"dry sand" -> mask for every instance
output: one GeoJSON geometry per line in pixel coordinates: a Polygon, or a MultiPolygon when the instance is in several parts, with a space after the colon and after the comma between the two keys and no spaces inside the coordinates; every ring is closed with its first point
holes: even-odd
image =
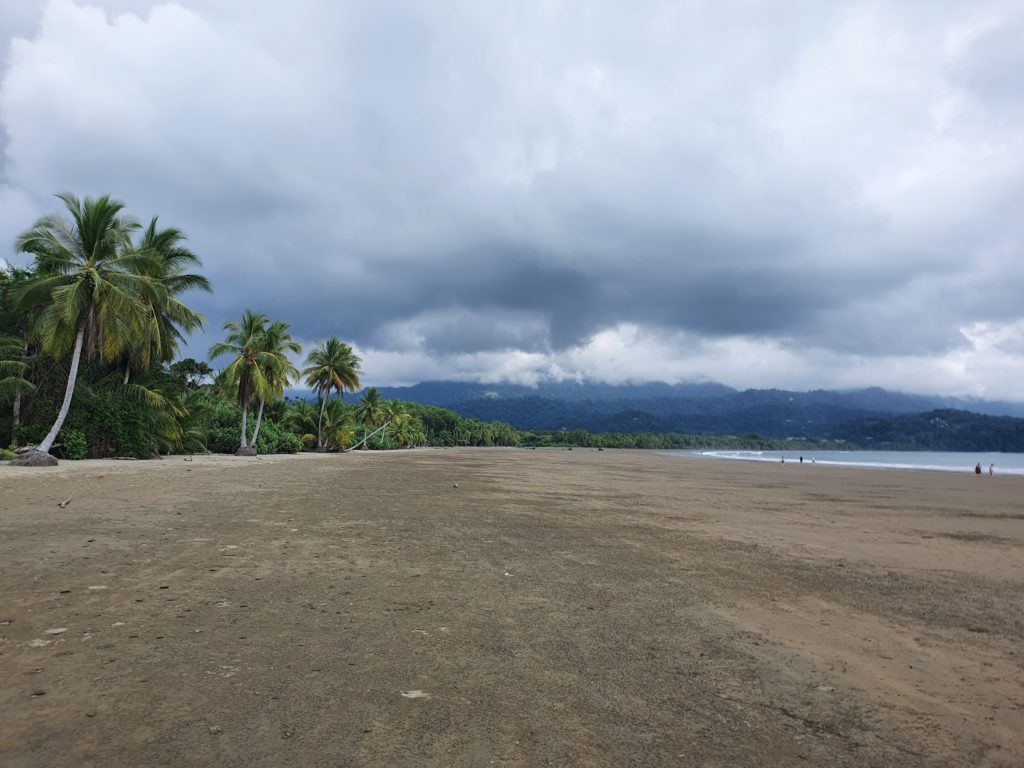
{"type": "Polygon", "coordinates": [[[538,765],[877,766],[1024,766],[1024,481],[1020,478],[849,470],[795,464],[761,465],[674,458],[651,453],[466,449],[250,459],[199,456],[194,461],[66,463],[55,469],[0,469],[0,766],[534,766],[538,765]]]}

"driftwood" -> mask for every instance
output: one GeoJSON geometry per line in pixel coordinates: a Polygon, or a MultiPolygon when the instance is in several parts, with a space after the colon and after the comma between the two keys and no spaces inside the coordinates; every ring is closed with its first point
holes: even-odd
{"type": "Polygon", "coordinates": [[[67,507],[70,503],[72,499],[72,496],[69,496],[69,497],[62,501],[58,503],[58,507],[62,508],[62,509],[67,507]]]}

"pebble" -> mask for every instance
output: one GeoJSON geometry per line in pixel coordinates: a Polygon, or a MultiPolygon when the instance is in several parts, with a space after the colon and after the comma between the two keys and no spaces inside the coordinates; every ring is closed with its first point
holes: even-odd
{"type": "Polygon", "coordinates": [[[53,635],[57,635],[65,633],[68,629],[65,627],[59,627],[57,628],[45,629],[45,634],[53,635]]]}
{"type": "Polygon", "coordinates": [[[222,732],[222,728],[218,725],[214,725],[209,728],[210,735],[217,735],[222,732]]]}

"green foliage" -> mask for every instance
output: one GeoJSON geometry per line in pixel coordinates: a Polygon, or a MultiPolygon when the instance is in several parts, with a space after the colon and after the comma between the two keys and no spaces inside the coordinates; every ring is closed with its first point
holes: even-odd
{"type": "Polygon", "coordinates": [[[5,448],[0,448],[0,461],[8,461],[13,460],[18,457],[16,452],[13,447],[5,448]]]}
{"type": "Polygon", "coordinates": [[[260,454],[287,453],[296,453],[302,450],[301,442],[298,436],[289,432],[274,422],[264,420],[257,441],[257,449],[260,454]]]}
{"type": "Polygon", "coordinates": [[[206,379],[212,378],[214,371],[206,362],[198,361],[192,358],[186,358],[169,365],[169,371],[177,380],[182,388],[196,390],[200,388],[206,379]]]}
{"type": "MultiPolygon", "coordinates": [[[[205,406],[201,421],[199,425],[205,437],[207,449],[211,452],[232,454],[238,450],[240,442],[241,409],[235,404],[216,397],[211,391],[202,390],[196,395],[204,400],[205,406]]],[[[269,419],[265,416],[258,436],[256,448],[260,454],[286,453],[296,453],[304,450],[301,436],[292,432],[277,422],[269,419]]],[[[250,418],[248,428],[250,437],[255,425],[254,420],[250,418]]]]}
{"type": "Polygon", "coordinates": [[[63,453],[65,458],[71,460],[81,460],[86,458],[87,454],[87,443],[85,434],[80,430],[65,426],[60,433],[60,439],[63,444],[63,453]]]}
{"type": "Polygon", "coordinates": [[[227,427],[212,427],[206,430],[206,445],[208,450],[212,453],[235,453],[239,447],[239,434],[237,426],[233,428],[227,427]]]}
{"type": "Polygon", "coordinates": [[[71,411],[62,431],[67,432],[69,428],[79,431],[85,438],[88,448],[88,455],[95,458],[121,456],[143,459],[151,457],[151,431],[146,406],[124,391],[93,386],[82,382],[77,389],[75,407],[71,411]]]}
{"type": "Polygon", "coordinates": [[[1024,419],[1002,416],[988,416],[961,410],[942,409],[929,412],[896,416],[855,419],[840,425],[835,432],[836,437],[854,442],[864,447],[880,450],[977,451],[1019,452],[1024,450],[1024,419]]]}

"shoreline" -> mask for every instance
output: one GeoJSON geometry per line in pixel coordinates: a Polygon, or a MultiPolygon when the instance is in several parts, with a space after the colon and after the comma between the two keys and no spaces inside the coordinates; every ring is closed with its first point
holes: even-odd
{"type": "MultiPolygon", "coordinates": [[[[754,456],[734,455],[719,455],[714,452],[703,452],[697,450],[684,453],[702,459],[761,464],[781,464],[801,466],[806,464],[813,468],[824,467],[890,471],[918,472],[941,474],[965,474],[976,475],[973,464],[965,465],[921,465],[874,462],[843,461],[832,458],[800,461],[787,455],[785,462],[781,461],[783,454],[778,454],[778,458],[758,458],[754,456]]],[[[990,452],[973,455],[986,457],[982,462],[982,476],[1024,477],[1024,468],[1013,466],[997,468],[993,475],[989,475],[987,462],[988,458],[999,456],[1024,457],[1024,454],[1001,454],[990,452]]],[[[911,456],[925,454],[944,454],[968,456],[972,455],[962,451],[885,451],[885,453],[901,454],[911,456]]],[[[851,449],[850,454],[869,454],[880,452],[851,449]]],[[[684,452],[674,453],[668,455],[682,456],[684,452]]],[[[744,453],[739,451],[724,453],[744,453]]],[[[761,454],[765,452],[748,452],[761,454]]]]}

